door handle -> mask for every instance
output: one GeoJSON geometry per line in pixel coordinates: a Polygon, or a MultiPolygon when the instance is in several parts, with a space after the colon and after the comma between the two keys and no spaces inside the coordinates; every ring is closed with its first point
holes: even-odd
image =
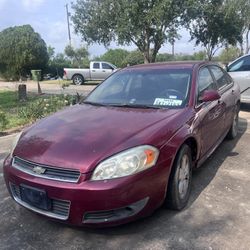
{"type": "Polygon", "coordinates": [[[92,72],[95,72],[95,70],[92,70],[92,72]]]}
{"type": "Polygon", "coordinates": [[[102,72],[106,72],[104,69],[102,72]]]}

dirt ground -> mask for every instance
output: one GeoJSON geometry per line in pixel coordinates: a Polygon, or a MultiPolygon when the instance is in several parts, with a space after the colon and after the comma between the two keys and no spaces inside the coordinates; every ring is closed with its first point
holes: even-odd
{"type": "MultiPolygon", "coordinates": [[[[40,85],[43,93],[48,94],[67,94],[74,95],[77,93],[81,94],[85,97],[90,91],[96,87],[96,84],[93,84],[90,82],[87,84],[79,86],[74,85],[70,85],[67,87],[63,88],[59,81],[58,84],[53,84],[40,82],[40,85]]],[[[21,82],[8,82],[0,81],[0,90],[17,90],[20,83],[21,82]]],[[[23,84],[26,84],[27,90],[28,92],[32,92],[37,93],[38,91],[37,83],[32,81],[28,82],[24,82],[23,84]]]]}

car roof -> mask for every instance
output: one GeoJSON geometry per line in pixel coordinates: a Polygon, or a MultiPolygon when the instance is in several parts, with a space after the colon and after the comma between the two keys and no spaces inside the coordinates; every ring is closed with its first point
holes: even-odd
{"type": "Polygon", "coordinates": [[[215,64],[217,63],[206,61],[172,61],[170,62],[166,62],[143,64],[131,66],[126,67],[125,69],[133,70],[134,69],[164,69],[168,68],[175,69],[179,68],[192,69],[196,66],[200,66],[210,64],[215,64]]]}

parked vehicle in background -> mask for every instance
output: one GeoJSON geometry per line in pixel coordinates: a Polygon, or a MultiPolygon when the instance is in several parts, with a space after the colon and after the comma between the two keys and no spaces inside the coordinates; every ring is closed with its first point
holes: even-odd
{"type": "Polygon", "coordinates": [[[103,80],[110,76],[113,72],[117,70],[117,67],[112,64],[107,62],[97,61],[92,61],[94,62],[90,62],[90,66],[89,69],[73,68],[64,68],[64,77],[62,78],[69,80],[73,80],[74,85],[80,85],[84,84],[85,81],[96,80],[103,80]]]}
{"type": "Polygon", "coordinates": [[[241,94],[241,102],[243,102],[250,103],[250,54],[246,55],[245,55],[237,59],[228,65],[227,70],[230,75],[234,80],[240,86],[241,94]]]}
{"type": "Polygon", "coordinates": [[[198,168],[209,157],[226,136],[230,139],[237,137],[238,117],[240,102],[240,92],[239,87],[226,72],[214,63],[202,62],[184,62],[182,63],[170,63],[139,65],[119,70],[94,89],[81,104],[73,106],[38,122],[17,137],[11,154],[5,160],[3,169],[5,181],[11,195],[17,203],[39,214],[75,225],[96,225],[101,226],[122,224],[150,214],[164,203],[173,209],[180,210],[187,205],[191,188],[192,168],[198,168]]]}
{"type": "Polygon", "coordinates": [[[50,73],[46,74],[44,74],[42,78],[44,80],[54,80],[58,79],[58,76],[56,76],[50,73]]]}

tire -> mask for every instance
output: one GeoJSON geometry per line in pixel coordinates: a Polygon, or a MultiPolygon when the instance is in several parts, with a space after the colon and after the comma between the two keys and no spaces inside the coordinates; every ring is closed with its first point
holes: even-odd
{"type": "Polygon", "coordinates": [[[187,204],[189,199],[191,187],[192,173],[192,164],[191,151],[189,146],[185,144],[184,144],[179,151],[173,165],[169,180],[168,187],[167,197],[166,202],[167,207],[168,207],[175,210],[182,210],[187,204]]]}
{"type": "Polygon", "coordinates": [[[77,85],[82,85],[84,83],[84,79],[82,75],[78,74],[76,75],[74,75],[72,79],[74,84],[77,85]]]}
{"type": "Polygon", "coordinates": [[[239,106],[238,104],[235,108],[235,110],[232,124],[229,131],[227,135],[227,139],[233,140],[235,137],[236,139],[236,137],[238,133],[238,129],[239,115],[239,106]]]}

